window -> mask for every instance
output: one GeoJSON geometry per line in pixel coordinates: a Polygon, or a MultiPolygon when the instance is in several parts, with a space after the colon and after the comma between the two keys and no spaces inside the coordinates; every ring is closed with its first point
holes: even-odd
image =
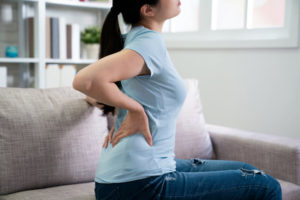
{"type": "Polygon", "coordinates": [[[172,32],[186,32],[195,31],[199,30],[199,20],[200,16],[199,15],[199,11],[200,1],[198,0],[181,0],[181,1],[185,2],[181,4],[181,11],[180,15],[176,16],[171,22],[168,26],[169,30],[172,32]]]}
{"type": "Polygon", "coordinates": [[[164,37],[169,48],[255,48],[260,47],[264,48],[287,47],[298,47],[299,13],[299,0],[181,0],[181,13],[174,18],[167,20],[163,28],[164,37]]]}
{"type": "Polygon", "coordinates": [[[279,27],[283,27],[284,25],[286,0],[248,0],[248,10],[247,17],[248,15],[247,26],[249,28],[258,28],[279,27]]]}
{"type": "Polygon", "coordinates": [[[212,0],[212,22],[211,24],[212,30],[227,29],[239,29],[244,27],[244,17],[246,13],[245,10],[246,0],[212,0]]]}

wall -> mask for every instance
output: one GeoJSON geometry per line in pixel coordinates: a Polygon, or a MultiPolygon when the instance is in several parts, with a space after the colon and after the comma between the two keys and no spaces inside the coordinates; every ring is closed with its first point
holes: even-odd
{"type": "Polygon", "coordinates": [[[207,123],[221,125],[253,131],[296,138],[300,138],[300,48],[294,48],[292,49],[211,49],[187,50],[176,50],[168,49],[171,58],[174,64],[175,68],[179,71],[183,78],[195,78],[199,80],[199,89],[203,106],[203,110],[207,123]]]}

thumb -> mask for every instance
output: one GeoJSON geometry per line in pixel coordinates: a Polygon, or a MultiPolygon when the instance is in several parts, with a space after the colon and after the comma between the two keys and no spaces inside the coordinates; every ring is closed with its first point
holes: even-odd
{"type": "Polygon", "coordinates": [[[108,136],[109,139],[108,139],[111,144],[112,139],[112,135],[115,129],[115,125],[111,130],[108,136]]]}
{"type": "Polygon", "coordinates": [[[147,142],[151,147],[152,145],[152,136],[150,132],[148,130],[145,135],[144,133],[144,136],[147,142]]]}

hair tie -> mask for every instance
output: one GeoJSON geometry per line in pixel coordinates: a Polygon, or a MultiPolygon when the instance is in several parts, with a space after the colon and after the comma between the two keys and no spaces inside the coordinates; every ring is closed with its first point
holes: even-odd
{"type": "Polygon", "coordinates": [[[121,11],[121,7],[120,2],[117,1],[119,0],[113,0],[113,5],[111,9],[111,12],[115,14],[119,14],[121,11]]]}

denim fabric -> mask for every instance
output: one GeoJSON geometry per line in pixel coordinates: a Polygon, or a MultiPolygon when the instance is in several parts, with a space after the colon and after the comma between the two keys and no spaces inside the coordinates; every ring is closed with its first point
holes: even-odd
{"type": "Polygon", "coordinates": [[[278,181],[263,171],[247,163],[238,161],[216,160],[206,160],[198,158],[193,158],[188,160],[180,159],[175,159],[176,163],[176,171],[157,176],[153,176],[148,178],[128,182],[108,184],[99,183],[95,182],[95,194],[97,200],[113,200],[117,199],[128,200],[194,200],[282,200],[282,193],[280,185],[278,181]]]}

